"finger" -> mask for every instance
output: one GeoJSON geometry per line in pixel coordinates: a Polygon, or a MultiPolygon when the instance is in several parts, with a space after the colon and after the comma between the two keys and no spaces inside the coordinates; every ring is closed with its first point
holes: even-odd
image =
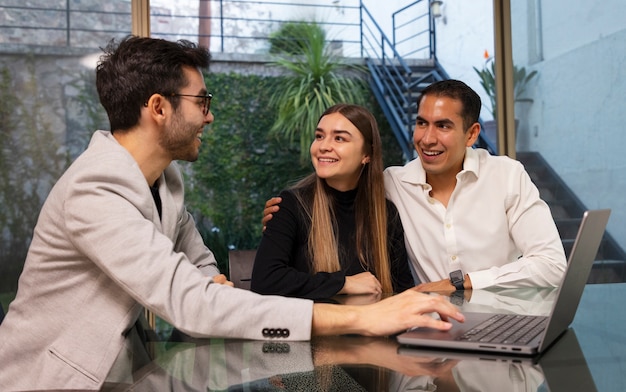
{"type": "Polygon", "coordinates": [[[382,284],[376,277],[372,275],[376,289],[377,294],[378,293],[382,292],[382,284]]]}
{"type": "Polygon", "coordinates": [[[452,327],[452,323],[434,318],[425,314],[424,316],[420,316],[421,318],[420,326],[428,328],[431,328],[444,331],[448,330],[452,327]]]}
{"type": "Polygon", "coordinates": [[[465,317],[458,309],[458,308],[450,303],[440,305],[437,309],[433,310],[438,313],[442,321],[449,321],[450,318],[457,320],[459,322],[465,322],[465,317]]]}
{"type": "Polygon", "coordinates": [[[422,314],[435,312],[439,314],[442,320],[448,320],[448,318],[452,318],[462,323],[465,319],[462,313],[460,313],[457,307],[448,301],[446,296],[437,295],[435,296],[425,294],[413,291],[411,292],[407,291],[407,294],[416,297],[414,301],[419,305],[416,309],[417,312],[422,314]]]}
{"type": "Polygon", "coordinates": [[[223,274],[219,274],[212,277],[213,282],[220,284],[225,282],[227,280],[225,276],[223,274]]]}
{"type": "Polygon", "coordinates": [[[265,208],[267,208],[275,205],[278,204],[282,201],[282,198],[278,197],[273,197],[268,200],[267,200],[265,204],[265,208]]]}
{"type": "Polygon", "coordinates": [[[226,284],[231,283],[228,279],[224,274],[219,274],[215,276],[214,275],[213,280],[214,282],[220,284],[226,284]]]}
{"type": "Polygon", "coordinates": [[[263,229],[265,230],[265,227],[268,221],[272,219],[272,214],[264,214],[263,218],[262,219],[262,223],[264,227],[263,229]]]}
{"type": "Polygon", "coordinates": [[[264,207],[263,214],[264,216],[277,212],[280,208],[277,206],[270,206],[265,208],[264,207]]]}

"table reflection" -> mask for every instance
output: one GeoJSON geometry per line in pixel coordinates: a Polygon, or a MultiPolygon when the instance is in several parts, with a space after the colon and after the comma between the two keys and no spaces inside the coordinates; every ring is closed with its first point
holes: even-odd
{"type": "Polygon", "coordinates": [[[569,390],[594,391],[595,387],[573,330],[569,330],[546,355],[538,358],[478,355],[444,351],[429,351],[400,346],[394,339],[348,336],[315,338],[310,342],[266,342],[212,339],[164,343],[158,358],[134,373],[132,382],[108,384],[108,390],[154,391],[159,390],[184,391],[427,391],[548,391],[569,390]]]}
{"type": "MultiPolygon", "coordinates": [[[[354,336],[317,337],[308,342],[284,342],[211,339],[193,339],[174,331],[169,342],[149,342],[145,355],[138,353],[136,344],[127,354],[121,356],[106,385],[105,390],[153,391],[158,390],[185,391],[550,391],[570,390],[595,391],[596,387],[574,330],[570,329],[541,357],[492,356],[483,354],[439,350],[431,351],[399,345],[394,337],[378,338],[354,336]],[[146,359],[150,355],[153,359],[138,366],[137,358],[146,359]]],[[[551,289],[515,289],[517,290],[477,291],[466,294],[459,304],[463,310],[543,314],[549,313],[556,291],[551,289]]],[[[380,299],[366,296],[333,298],[334,302],[366,303],[380,299]]]]}

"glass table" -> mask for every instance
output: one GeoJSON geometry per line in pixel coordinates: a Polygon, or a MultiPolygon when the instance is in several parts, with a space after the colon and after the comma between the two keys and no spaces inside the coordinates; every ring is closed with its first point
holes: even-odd
{"type": "MultiPolygon", "coordinates": [[[[173,332],[171,341],[149,342],[147,353],[131,352],[121,358],[112,371],[105,390],[242,391],[619,391],[626,390],[626,334],[624,330],[626,312],[621,300],[626,297],[626,283],[587,285],[572,327],[546,352],[538,357],[489,356],[484,354],[449,351],[433,351],[400,346],[393,337],[372,338],[359,336],[317,337],[308,342],[249,341],[224,339],[194,339],[173,332]]],[[[554,289],[516,289],[495,291],[475,290],[462,298],[452,298],[463,310],[542,314],[549,312],[556,293],[554,289]]]]}

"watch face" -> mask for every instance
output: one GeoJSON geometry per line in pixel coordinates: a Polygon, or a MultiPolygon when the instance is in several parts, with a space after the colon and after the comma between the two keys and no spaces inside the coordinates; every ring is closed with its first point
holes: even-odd
{"type": "Polygon", "coordinates": [[[450,273],[450,279],[453,283],[455,282],[459,282],[463,281],[463,274],[461,270],[457,270],[450,273]]]}

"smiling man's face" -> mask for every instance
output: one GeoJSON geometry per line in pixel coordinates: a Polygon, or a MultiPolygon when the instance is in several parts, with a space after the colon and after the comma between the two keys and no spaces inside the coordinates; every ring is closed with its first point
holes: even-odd
{"type": "Polygon", "coordinates": [[[425,95],[420,101],[417,119],[413,137],[415,147],[427,175],[427,179],[438,177],[454,178],[458,172],[462,170],[466,147],[472,146],[477,139],[480,128],[478,124],[471,125],[469,129],[465,129],[462,116],[462,101],[445,96],[425,95]]]}

